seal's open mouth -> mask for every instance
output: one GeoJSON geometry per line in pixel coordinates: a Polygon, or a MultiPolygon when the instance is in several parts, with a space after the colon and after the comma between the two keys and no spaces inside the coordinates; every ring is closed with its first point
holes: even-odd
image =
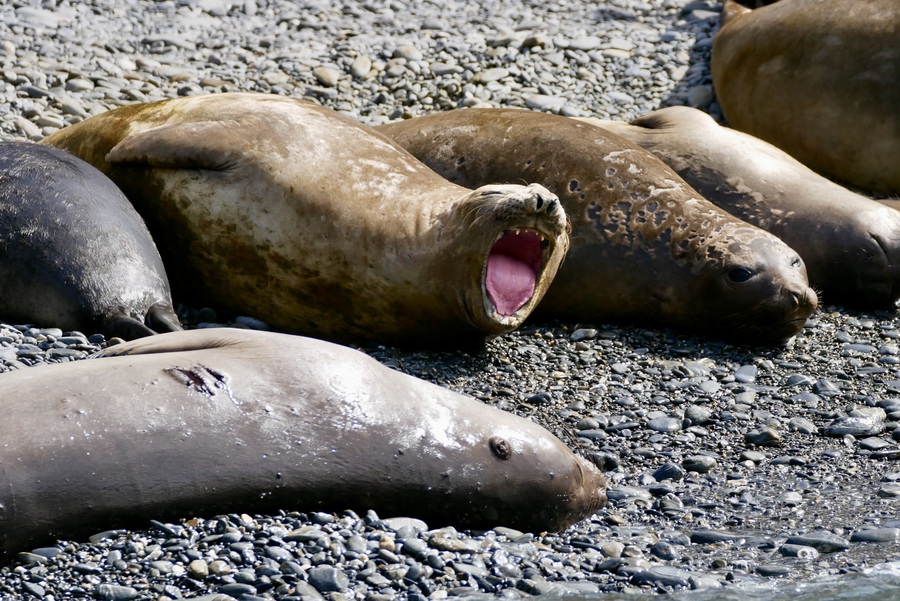
{"type": "Polygon", "coordinates": [[[497,313],[505,317],[512,316],[533,297],[537,283],[537,279],[543,266],[543,250],[548,244],[540,234],[529,230],[505,231],[492,246],[488,256],[485,280],[485,287],[497,313]]]}

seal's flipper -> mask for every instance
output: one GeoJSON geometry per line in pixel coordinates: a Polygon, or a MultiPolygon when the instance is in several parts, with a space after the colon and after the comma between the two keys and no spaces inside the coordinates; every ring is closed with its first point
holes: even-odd
{"type": "Polygon", "coordinates": [[[641,127],[650,130],[662,130],[674,128],[674,124],[664,114],[660,114],[660,111],[654,111],[654,112],[641,116],[631,121],[630,125],[641,127]]]}
{"type": "Polygon", "coordinates": [[[127,340],[131,340],[155,335],[157,333],[142,322],[123,313],[119,312],[111,315],[103,320],[100,327],[101,331],[107,338],[118,337],[127,340]]]}
{"type": "Polygon", "coordinates": [[[114,146],[106,156],[106,161],[113,165],[143,165],[159,168],[182,169],[199,169],[220,171],[229,169],[239,162],[242,146],[237,139],[234,144],[222,143],[235,137],[236,121],[209,121],[163,125],[131,136],[114,146]]]}
{"type": "Polygon", "coordinates": [[[94,355],[93,358],[162,353],[174,353],[204,349],[220,348],[237,345],[248,348],[253,347],[252,333],[248,336],[242,336],[249,331],[230,328],[206,328],[206,329],[172,332],[144,338],[109,347],[94,355]]]}
{"type": "Polygon", "coordinates": [[[158,333],[182,331],[183,329],[177,316],[171,307],[161,304],[156,304],[149,309],[146,316],[146,322],[148,326],[158,333]]]}

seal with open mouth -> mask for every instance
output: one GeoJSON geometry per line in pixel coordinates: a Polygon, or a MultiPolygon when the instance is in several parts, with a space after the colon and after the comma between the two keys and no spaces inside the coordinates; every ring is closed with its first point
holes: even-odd
{"type": "Polygon", "coordinates": [[[174,99],[119,108],[58,131],[44,141],[91,162],[118,184],[147,222],[166,264],[175,296],[255,316],[279,330],[341,341],[370,340],[395,343],[438,343],[510,331],[520,325],[543,296],[568,246],[568,222],[557,197],[539,185],[492,185],[473,191],[451,184],[384,137],[352,119],[308,101],[266,94],[234,93],[174,99]]]}
{"type": "Polygon", "coordinates": [[[566,117],[516,109],[461,109],[429,115],[376,127],[451,181],[472,187],[491,182],[531,181],[543,184],[560,197],[572,224],[569,254],[539,308],[539,315],[582,322],[615,319],[661,324],[749,343],[782,343],[798,332],[818,303],[799,255],[778,238],[738,219],[703,198],[650,152],[610,132],[566,117]]]}
{"type": "Polygon", "coordinates": [[[822,295],[826,302],[862,308],[892,308],[900,298],[900,212],[849,190],[821,176],[769,143],[739,131],[718,125],[709,115],[696,109],[678,106],[654,111],[630,123],[585,119],[639,144],[663,160],[706,198],[736,216],[776,235],[800,254],[806,265],[810,282],[822,295]]]}
{"type": "Polygon", "coordinates": [[[80,537],[111,528],[143,526],[151,519],[169,520],[234,512],[375,510],[383,516],[400,515],[422,518],[434,526],[490,528],[502,525],[536,532],[561,529],[596,512],[606,501],[604,476],[592,463],[574,454],[564,443],[536,423],[382,365],[357,350],[310,338],[244,330],[212,328],[159,335],[108,348],[102,358],[30,368],[0,376],[0,537],[0,556],[51,543],[55,537],[80,537]]]}
{"type": "Polygon", "coordinates": [[[157,249],[143,221],[119,189],[96,168],[61,150],[22,142],[0,142],[0,318],[16,322],[57,326],[65,330],[100,331],[107,335],[129,339],[182,329],[172,304],[168,279],[157,249]]]}

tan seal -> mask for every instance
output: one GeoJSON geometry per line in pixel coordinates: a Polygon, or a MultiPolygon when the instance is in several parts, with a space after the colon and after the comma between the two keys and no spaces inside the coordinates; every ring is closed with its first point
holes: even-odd
{"type": "Polygon", "coordinates": [[[900,212],[851,191],[817,174],[771,144],[730,128],[721,127],[707,113],[687,107],[669,107],[648,114],[630,123],[595,120],[589,121],[633,141],[658,156],[707,199],[736,216],[776,235],[800,254],[806,265],[810,282],[823,296],[825,301],[857,307],[892,308],[900,297],[900,212]]]}
{"type": "Polygon", "coordinates": [[[816,296],[808,285],[801,257],[775,236],[739,220],[703,198],[664,163],[640,147],[608,131],[565,117],[515,109],[465,109],[438,113],[377,127],[451,181],[471,186],[492,182],[531,181],[541,183],[560,196],[572,223],[571,250],[539,309],[539,314],[578,322],[618,319],[667,325],[747,342],[780,343],[797,333],[816,305],[816,296]]]}
{"type": "Polygon", "coordinates": [[[592,514],[606,502],[604,475],[591,463],[575,455],[557,437],[533,422],[389,368],[362,353],[343,346],[298,336],[230,329],[206,329],[159,335],[109,348],[102,358],[26,369],[0,376],[4,413],[0,429],[0,557],[52,543],[55,538],[81,537],[103,530],[146,524],[147,519],[171,520],[236,512],[375,510],[384,517],[400,515],[422,518],[435,528],[448,525],[486,529],[500,525],[535,532],[561,529],[592,514]]]}
{"type": "Polygon", "coordinates": [[[900,195],[900,30],[900,2],[894,0],[784,0],[751,11],[733,0],[726,0],[721,28],[715,37],[712,50],[712,76],[718,102],[731,126],[772,143],[816,171],[867,190],[900,195]]]}
{"type": "Polygon", "coordinates": [[[556,197],[540,186],[487,186],[474,192],[449,183],[382,136],[350,118],[307,101],[264,94],[237,93],[191,97],[123,107],[63,129],[44,142],[65,149],[97,166],[119,185],[145,219],[159,247],[177,297],[204,302],[262,319],[278,330],[343,341],[360,340],[432,343],[510,331],[519,325],[537,304],[555,273],[567,245],[567,219],[556,197]]]}

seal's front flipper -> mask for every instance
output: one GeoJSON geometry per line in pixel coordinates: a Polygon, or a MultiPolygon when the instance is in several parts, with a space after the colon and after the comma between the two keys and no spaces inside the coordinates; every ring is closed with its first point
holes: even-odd
{"type": "Polygon", "coordinates": [[[100,328],[101,332],[108,338],[117,337],[128,340],[156,335],[155,331],[140,321],[121,312],[117,312],[109,316],[102,321],[100,328]]]}
{"type": "Polygon", "coordinates": [[[171,332],[111,346],[93,356],[95,358],[163,353],[176,353],[190,351],[238,346],[240,353],[246,353],[248,349],[265,346],[272,343],[266,339],[260,343],[259,333],[246,330],[227,328],[208,328],[204,329],[171,332]]]}
{"type": "Polygon", "coordinates": [[[148,311],[146,317],[146,322],[148,326],[158,333],[182,331],[183,327],[173,309],[165,304],[159,303],[151,307],[148,311]]]}
{"type": "Polygon", "coordinates": [[[159,168],[176,169],[199,169],[220,171],[227,170],[238,163],[244,145],[242,140],[236,139],[236,132],[240,131],[237,122],[231,120],[168,124],[135,134],[125,139],[112,148],[105,158],[112,165],[140,165],[159,168]]]}

